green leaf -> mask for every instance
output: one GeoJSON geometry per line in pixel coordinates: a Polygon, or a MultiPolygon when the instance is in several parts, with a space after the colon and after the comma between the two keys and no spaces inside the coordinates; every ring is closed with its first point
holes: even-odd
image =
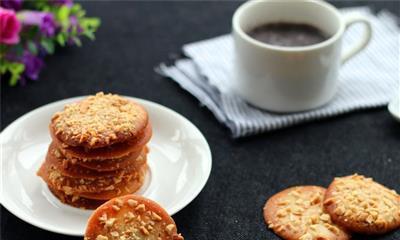
{"type": "Polygon", "coordinates": [[[60,46],[65,46],[66,41],[65,36],[61,33],[59,33],[56,37],[56,39],[60,46]]]}
{"type": "Polygon", "coordinates": [[[73,36],[72,39],[75,43],[76,45],[80,47],[81,46],[82,46],[81,40],[77,37],[73,36]]]}
{"type": "Polygon", "coordinates": [[[82,9],[81,5],[79,3],[75,3],[71,8],[71,12],[74,13],[81,11],[82,9]]]}
{"type": "Polygon", "coordinates": [[[66,6],[61,6],[63,7],[60,7],[57,13],[57,18],[63,27],[66,28],[68,27],[69,23],[70,8],[66,6]]]}
{"type": "Polygon", "coordinates": [[[8,67],[7,62],[3,61],[0,62],[1,63],[0,66],[0,75],[2,75],[6,73],[8,69],[8,67]]]}
{"type": "Polygon", "coordinates": [[[28,41],[27,44],[28,49],[32,54],[37,55],[38,51],[36,44],[32,41],[28,41]]]}
{"type": "Polygon", "coordinates": [[[10,79],[9,81],[9,85],[14,86],[15,86],[20,78],[21,75],[25,69],[25,66],[21,63],[10,63],[8,68],[10,73],[11,73],[10,79]]]}
{"type": "Polygon", "coordinates": [[[53,41],[49,39],[42,39],[41,42],[41,46],[43,46],[47,52],[47,53],[52,54],[54,53],[54,47],[55,49],[53,41]]]}
{"type": "Polygon", "coordinates": [[[84,18],[83,20],[82,18],[82,23],[83,27],[87,27],[96,29],[100,26],[101,22],[100,19],[96,18],[84,18]]]}
{"type": "Polygon", "coordinates": [[[95,36],[93,32],[89,31],[85,31],[84,33],[83,31],[83,35],[90,39],[91,40],[95,40],[95,36]]]}

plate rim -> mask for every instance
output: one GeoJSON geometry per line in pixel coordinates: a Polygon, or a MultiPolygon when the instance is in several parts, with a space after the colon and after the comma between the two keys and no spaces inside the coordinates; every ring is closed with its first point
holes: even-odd
{"type": "MultiPolygon", "coordinates": [[[[123,95],[119,96],[150,105],[155,108],[159,108],[177,117],[189,124],[193,130],[197,131],[207,151],[206,155],[208,160],[206,165],[207,171],[198,187],[191,196],[185,198],[185,201],[183,201],[171,208],[171,216],[175,214],[184,208],[197,198],[197,197],[207,184],[212,170],[212,152],[207,140],[204,135],[197,126],[193,124],[190,120],[174,110],[156,102],[140,98],[123,95]]],[[[38,228],[59,234],[71,236],[83,236],[81,233],[68,231],[61,229],[49,227],[43,223],[36,221],[30,214],[25,214],[12,204],[9,204],[8,201],[4,201],[3,176],[0,179],[0,204],[12,214],[21,220],[38,228]]],[[[78,96],[62,99],[42,105],[24,114],[13,121],[0,132],[0,172],[2,172],[3,164],[3,143],[2,139],[7,132],[25,119],[45,109],[54,105],[70,103],[84,98],[91,95],[84,95],[82,96],[78,96]]]]}
{"type": "Polygon", "coordinates": [[[400,110],[398,111],[394,109],[395,107],[400,108],[400,96],[396,96],[390,101],[387,107],[390,113],[394,119],[400,122],[400,110]]]}

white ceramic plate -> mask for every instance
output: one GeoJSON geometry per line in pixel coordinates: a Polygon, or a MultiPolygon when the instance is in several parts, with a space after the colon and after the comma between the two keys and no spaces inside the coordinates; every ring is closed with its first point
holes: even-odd
{"type": "MultiPolygon", "coordinates": [[[[86,222],[92,211],[74,208],[61,203],[53,196],[40,178],[36,176],[36,172],[44,159],[50,140],[48,126],[51,116],[57,111],[61,110],[65,104],[77,101],[83,97],[78,97],[55,102],[41,107],[24,115],[12,123],[0,134],[1,154],[1,188],[0,201],[3,206],[19,218],[37,227],[61,234],[80,236],[84,234],[86,222]]],[[[199,193],[206,183],[211,170],[211,153],[207,142],[199,130],[188,120],[174,111],[155,103],[139,99],[134,99],[145,107],[149,114],[153,129],[153,136],[148,145],[150,149],[148,160],[150,170],[144,185],[138,193],[157,202],[166,209],[169,214],[174,214],[191,202],[199,193]]]]}
{"type": "Polygon", "coordinates": [[[397,96],[389,103],[388,108],[388,109],[391,114],[396,120],[400,122],[400,96],[397,96]]]}

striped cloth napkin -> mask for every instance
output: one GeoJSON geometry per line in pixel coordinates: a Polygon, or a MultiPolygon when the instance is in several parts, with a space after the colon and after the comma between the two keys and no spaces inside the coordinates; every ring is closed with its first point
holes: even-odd
{"type": "MultiPolygon", "coordinates": [[[[358,55],[342,66],[339,78],[340,82],[338,92],[332,101],[323,107],[309,111],[286,114],[274,113],[262,110],[248,104],[233,92],[229,85],[232,74],[233,43],[230,35],[226,35],[207,40],[188,44],[183,46],[183,52],[190,59],[181,59],[176,61],[174,65],[170,66],[163,64],[156,68],[157,72],[174,80],[183,88],[192,94],[204,105],[212,111],[216,118],[230,129],[234,138],[242,137],[282,128],[309,121],[330,117],[357,110],[383,106],[387,104],[394,94],[400,94],[399,83],[400,74],[399,47],[400,32],[396,22],[396,17],[387,11],[382,11],[375,16],[367,7],[341,9],[344,14],[352,12],[368,16],[373,26],[373,37],[368,47],[358,55]]],[[[359,26],[353,26],[345,34],[343,47],[352,46],[362,34],[363,28],[359,26]]]]}

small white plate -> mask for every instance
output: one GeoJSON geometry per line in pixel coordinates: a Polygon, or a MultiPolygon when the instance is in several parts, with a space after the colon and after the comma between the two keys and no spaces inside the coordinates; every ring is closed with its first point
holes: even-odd
{"type": "MultiPolygon", "coordinates": [[[[61,203],[51,194],[46,186],[36,173],[45,156],[50,140],[48,126],[51,116],[57,111],[61,110],[65,104],[77,101],[83,97],[77,97],[56,102],[43,106],[24,115],[12,123],[0,134],[1,158],[0,166],[1,180],[1,188],[0,201],[3,206],[19,218],[37,227],[61,234],[80,236],[84,234],[87,220],[92,211],[74,208],[61,203]]],[[[144,106],[149,114],[153,129],[153,136],[148,145],[150,149],[148,160],[150,170],[144,185],[138,193],[157,202],[166,209],[169,214],[174,214],[191,202],[199,193],[206,183],[210,173],[212,163],[210,149],[206,140],[199,130],[188,120],[179,114],[159,104],[144,100],[132,98],[144,106]]]]}
{"type": "Polygon", "coordinates": [[[397,96],[389,103],[388,108],[388,109],[391,114],[396,120],[400,121],[400,96],[397,96]]]}

